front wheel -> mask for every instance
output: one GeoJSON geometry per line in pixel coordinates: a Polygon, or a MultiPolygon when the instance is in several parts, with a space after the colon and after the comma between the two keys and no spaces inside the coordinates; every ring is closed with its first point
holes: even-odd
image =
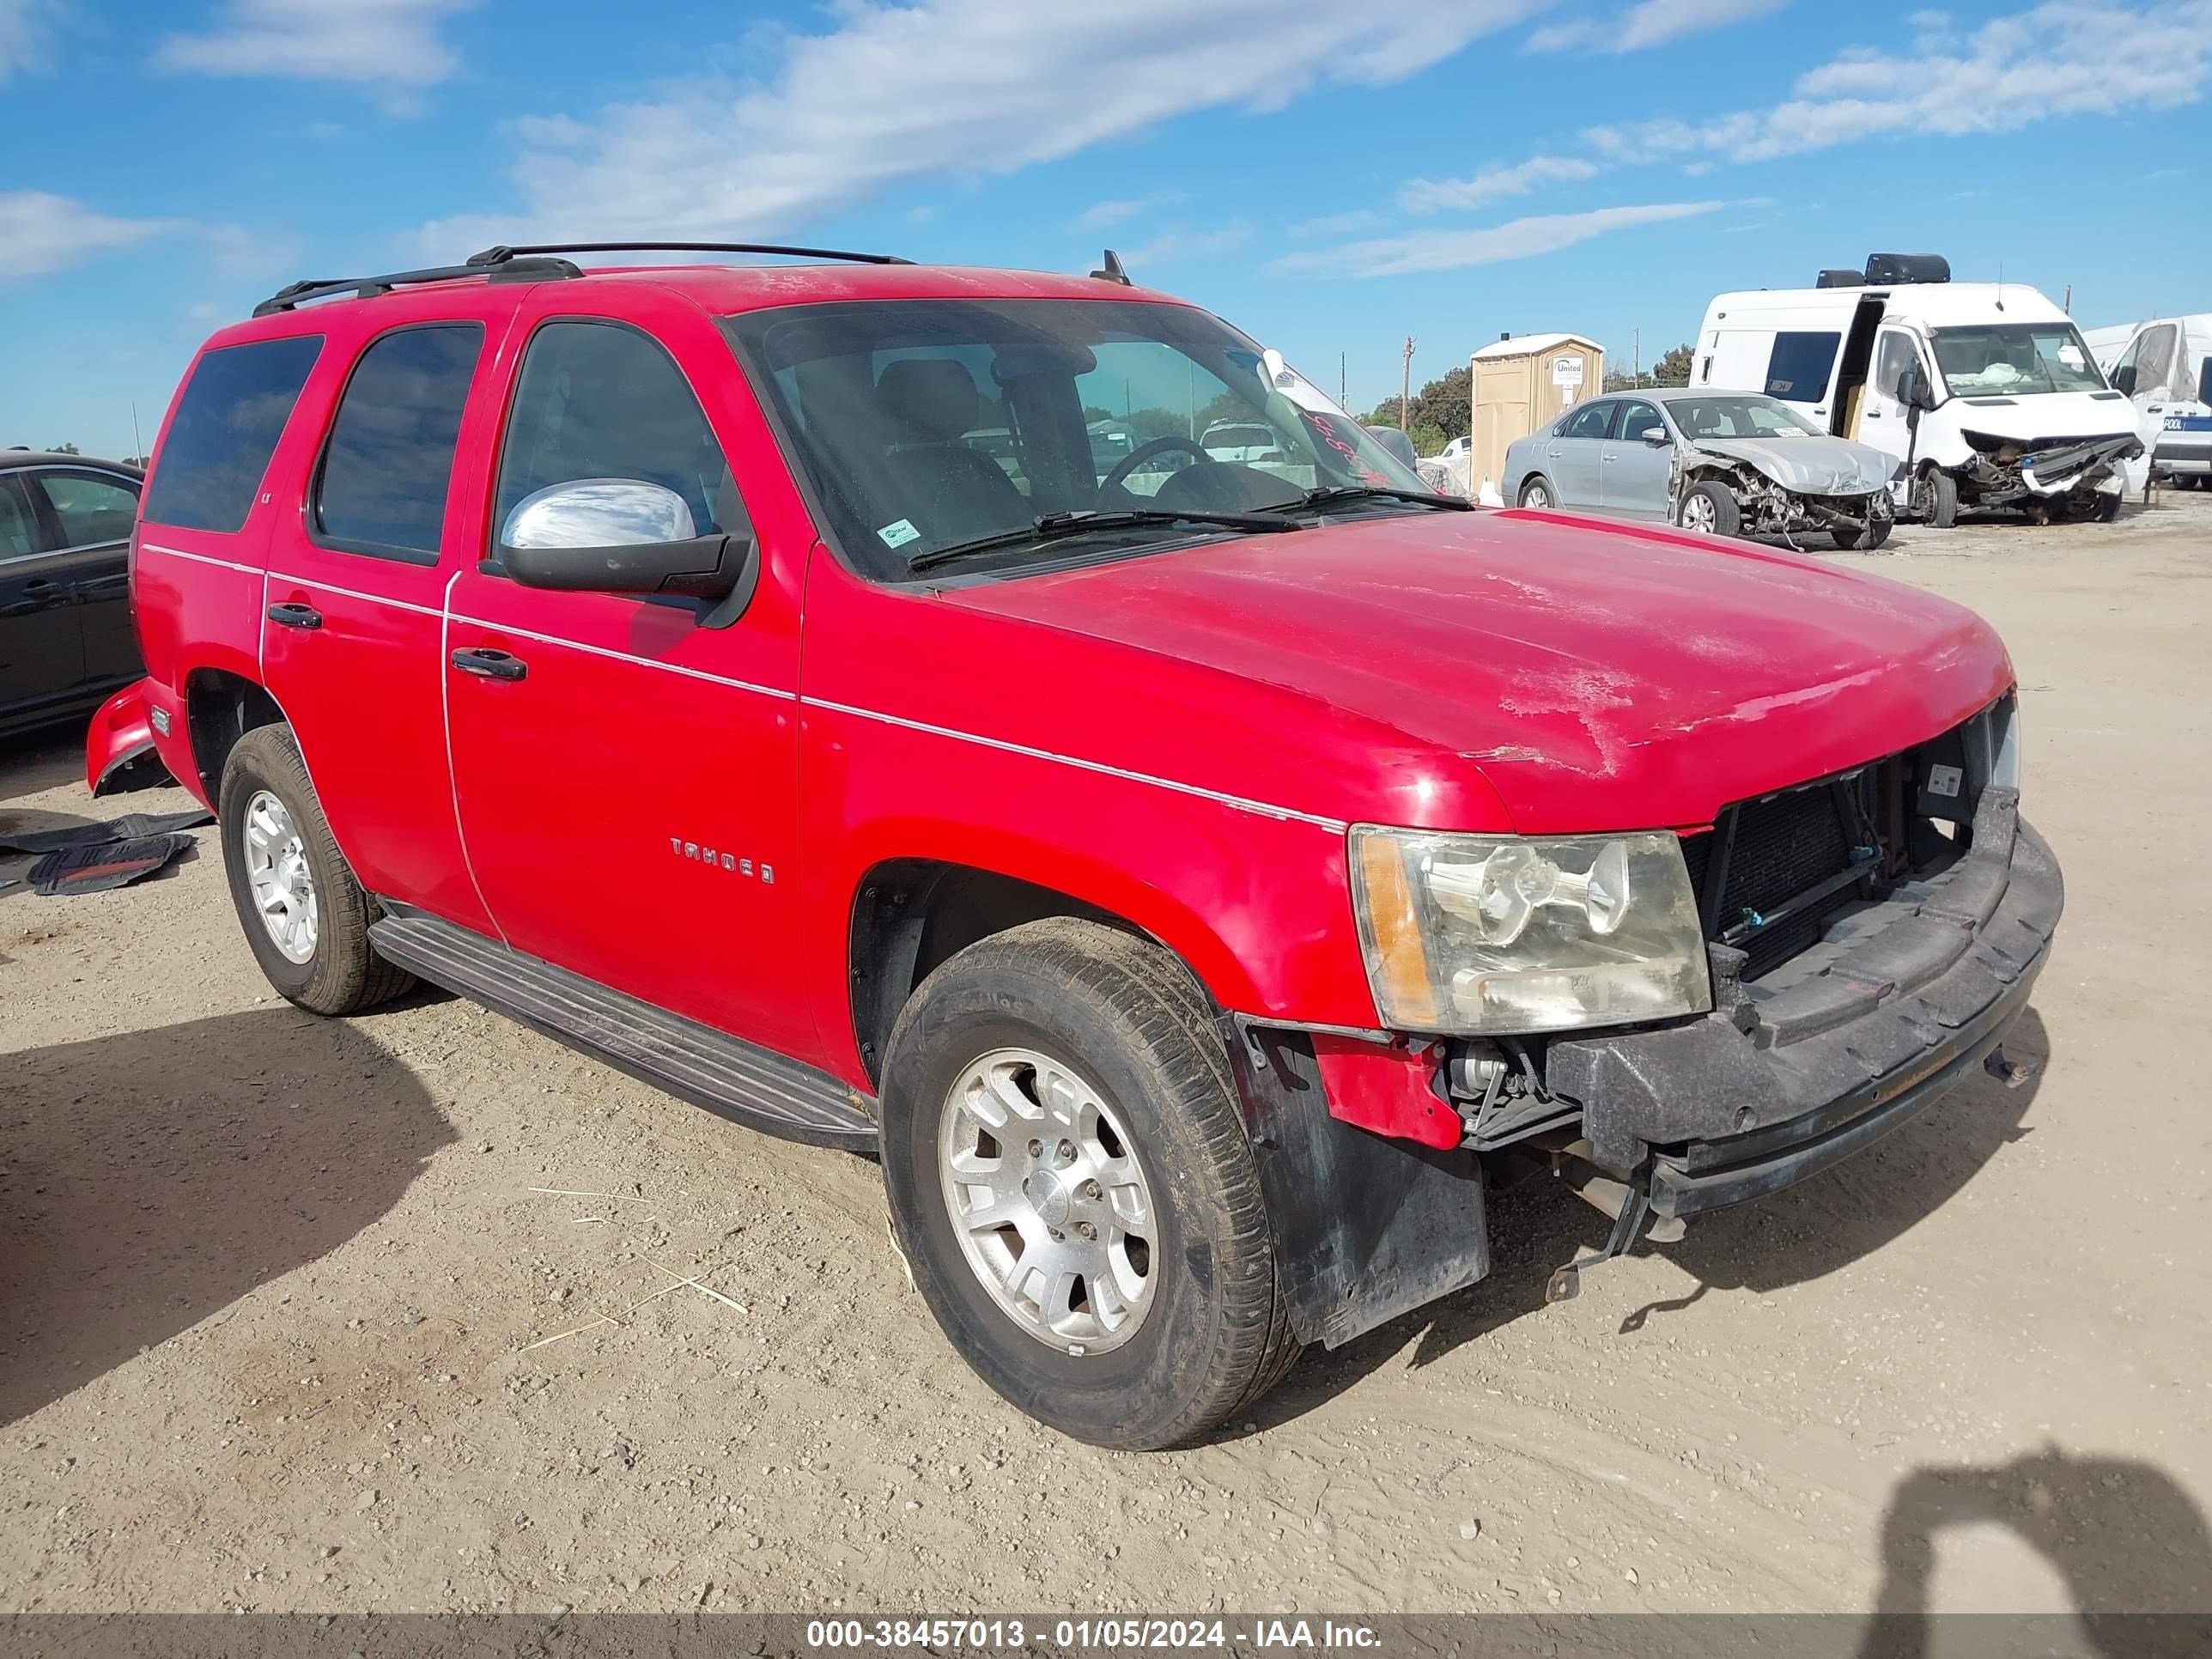
{"type": "Polygon", "coordinates": [[[1547,484],[1544,480],[1536,477],[1525,483],[1519,494],[1517,504],[1522,507],[1536,510],[1547,510],[1553,507],[1553,500],[1547,484]]]}
{"type": "Polygon", "coordinates": [[[1684,495],[1677,509],[1677,524],[1686,530],[1723,537],[1735,537],[1741,526],[1741,512],[1735,498],[1725,487],[1710,480],[1696,483],[1684,495]]]}
{"type": "Polygon", "coordinates": [[[887,1049],[881,1108],[881,1158],[895,1231],[918,1288],[956,1350],[995,1391],[1038,1419],[1081,1441],[1119,1449],[1155,1449],[1188,1441],[1254,1401],[1279,1379],[1299,1351],[1277,1288],[1270,1229],[1225,1051],[1203,995],[1182,965],[1155,945],[1096,923],[1056,919],[1025,925],[968,946],[934,971],[902,1009],[887,1049]]]}
{"type": "Polygon", "coordinates": [[[271,986],[289,1000],[315,1012],[334,1015],[351,1014],[392,999],[413,985],[412,976],[380,957],[368,938],[373,906],[332,838],[289,726],[271,724],[249,731],[235,744],[224,766],[218,798],[222,848],[232,897],[250,945],[271,986]]]}
{"type": "Polygon", "coordinates": [[[1925,470],[1915,483],[1911,497],[1914,516],[1931,528],[1946,529],[1954,526],[1960,501],[1956,481],[1948,473],[1933,467],[1925,470]]]}

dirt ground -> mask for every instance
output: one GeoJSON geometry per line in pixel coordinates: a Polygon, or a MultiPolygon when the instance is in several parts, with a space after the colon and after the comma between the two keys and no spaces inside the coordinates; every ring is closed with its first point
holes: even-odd
{"type": "MultiPolygon", "coordinates": [[[[211,829],[186,862],[135,889],[70,900],[0,893],[0,1610],[1045,1610],[2212,1609],[2212,1340],[2203,1310],[2212,1135],[2201,1072],[2212,937],[2212,496],[2181,495],[2107,526],[1908,532],[1864,565],[1980,608],[2008,638],[2024,685],[2027,809],[2065,864],[2070,902],[2055,957],[2009,1050],[2043,1069],[2017,1091],[1984,1077],[1844,1169],[1586,1276],[1580,1300],[1542,1310],[1544,1278],[1605,1224],[1564,1192],[1521,1189],[1492,1207],[1497,1271],[1483,1285],[1301,1366],[1251,1421],[1181,1454],[1118,1456],[1066,1443],[996,1401],[946,1349],[888,1245],[875,1167],[736,1130],[465,1002],[426,993],[363,1019],[319,1021],[273,997],[238,935],[211,829]]],[[[94,803],[70,732],[0,744],[0,828],[182,805],[180,793],[94,803]]]]}

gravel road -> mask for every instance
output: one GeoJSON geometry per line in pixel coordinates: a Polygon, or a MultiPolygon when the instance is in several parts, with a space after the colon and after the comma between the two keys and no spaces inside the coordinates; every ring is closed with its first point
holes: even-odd
{"type": "MultiPolygon", "coordinates": [[[[1255,1418],[1194,1450],[1121,1456],[1067,1443],[1002,1406],[950,1354],[889,1248],[875,1167],[736,1130],[465,1002],[427,993],[362,1019],[323,1022],[273,998],[237,933],[211,829],[182,864],[131,890],[70,900],[0,896],[0,1610],[1048,1610],[2212,1609],[2212,1344],[2203,1314],[2212,1125],[2192,1044],[2206,1035],[2211,958],[2212,496],[2175,495],[2116,525],[1900,533],[1893,552],[1850,561],[1977,606],[2006,635],[2024,686],[2027,810],[2066,866],[2070,903],[2056,956],[2009,1049],[2040,1074],[2010,1091],[1985,1077],[1842,1170],[1587,1276],[1580,1300],[1543,1311],[1544,1278],[1605,1224],[1571,1196],[1540,1185],[1495,1206],[1496,1273],[1483,1285],[1301,1366],[1255,1418]]],[[[183,805],[180,792],[93,802],[70,732],[0,744],[0,828],[183,805]]]]}

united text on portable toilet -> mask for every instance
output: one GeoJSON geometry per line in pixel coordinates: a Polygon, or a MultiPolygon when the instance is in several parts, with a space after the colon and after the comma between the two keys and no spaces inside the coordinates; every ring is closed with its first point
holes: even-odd
{"type": "Polygon", "coordinates": [[[1472,433],[1470,486],[1476,489],[1501,475],[1507,445],[1539,429],[1571,405],[1600,392],[1603,381],[1604,348],[1583,337],[1565,333],[1543,333],[1516,337],[1507,336],[1474,352],[1471,362],[1472,433]]]}

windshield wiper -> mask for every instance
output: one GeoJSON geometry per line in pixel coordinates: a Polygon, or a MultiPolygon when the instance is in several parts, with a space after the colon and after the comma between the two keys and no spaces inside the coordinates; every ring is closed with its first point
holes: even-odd
{"type": "Polygon", "coordinates": [[[1328,505],[1336,501],[1367,498],[1389,499],[1454,511],[1473,511],[1474,502],[1461,497],[1375,485],[1340,485],[1310,489],[1297,501],[1267,509],[1272,512],[1286,512],[1328,505]]]}
{"type": "Polygon", "coordinates": [[[1288,520],[1254,514],[1154,508],[1050,512],[1037,517],[1027,526],[917,553],[907,562],[909,571],[921,572],[957,559],[1004,547],[1043,542],[1096,532],[1156,525],[1200,524],[1258,532],[1280,532],[1305,527],[1288,520]]]}

